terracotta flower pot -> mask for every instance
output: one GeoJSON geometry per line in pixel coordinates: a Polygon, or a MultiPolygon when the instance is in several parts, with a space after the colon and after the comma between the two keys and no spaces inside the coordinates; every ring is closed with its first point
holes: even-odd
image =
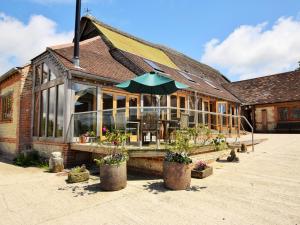
{"type": "Polygon", "coordinates": [[[120,190],[126,187],[127,183],[127,173],[126,160],[118,165],[109,165],[103,164],[105,165],[100,165],[100,187],[102,190],[109,191],[115,191],[120,190]]]}
{"type": "Polygon", "coordinates": [[[183,164],[174,162],[170,162],[164,161],[163,168],[163,175],[164,183],[165,187],[174,190],[184,190],[189,188],[190,187],[191,179],[191,170],[192,168],[190,164],[183,164]]]}

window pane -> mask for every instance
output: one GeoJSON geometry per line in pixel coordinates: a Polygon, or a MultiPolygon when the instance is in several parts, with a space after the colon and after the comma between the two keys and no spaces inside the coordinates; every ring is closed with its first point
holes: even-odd
{"type": "Polygon", "coordinates": [[[292,111],[291,116],[293,120],[300,120],[300,108],[294,108],[292,111]]]}
{"type": "Polygon", "coordinates": [[[103,116],[102,127],[103,135],[105,135],[107,130],[111,131],[113,124],[113,111],[112,113],[113,105],[113,94],[103,93],[103,110],[107,110],[105,111],[103,111],[103,116]]]}
{"type": "Polygon", "coordinates": [[[125,108],[126,106],[126,97],[124,96],[117,96],[117,108],[125,108]]]}
{"type": "MultiPolygon", "coordinates": [[[[171,107],[177,108],[177,96],[175,95],[171,95],[171,107]]],[[[171,111],[171,118],[172,120],[177,119],[177,110],[172,108],[171,111]]]]}
{"type": "MultiPolygon", "coordinates": [[[[218,113],[225,114],[226,114],[226,103],[218,103],[218,113]]],[[[220,120],[219,122],[223,125],[226,125],[226,116],[221,116],[221,115],[219,116],[220,120]]]]}
{"type": "MultiPolygon", "coordinates": [[[[209,103],[208,102],[204,102],[204,111],[208,112],[209,110],[209,103]]],[[[208,125],[209,116],[206,112],[205,117],[205,119],[204,124],[207,125],[208,125]]]]}
{"type": "MultiPolygon", "coordinates": [[[[178,106],[182,109],[185,109],[185,97],[181,97],[180,96],[179,101],[180,106],[178,106]]],[[[184,112],[184,110],[179,110],[182,112],[184,112]]]]}
{"type": "MultiPolygon", "coordinates": [[[[199,112],[198,115],[198,123],[199,123],[203,124],[204,120],[203,122],[203,113],[199,112]]],[[[198,101],[198,105],[197,110],[202,111],[202,98],[199,98],[198,101]]]]}
{"type": "Polygon", "coordinates": [[[46,83],[48,81],[48,77],[49,71],[48,67],[44,62],[43,64],[43,68],[42,79],[42,83],[46,83]]]}
{"type": "Polygon", "coordinates": [[[160,106],[162,107],[166,107],[167,105],[167,95],[163,95],[161,96],[160,97],[160,106]]]}
{"type": "Polygon", "coordinates": [[[35,93],[34,104],[34,117],[33,132],[33,136],[38,136],[38,122],[39,108],[40,92],[36,92],[38,93],[35,93]]]}
{"type": "Polygon", "coordinates": [[[74,136],[77,137],[84,135],[86,136],[91,134],[87,134],[92,132],[96,134],[97,128],[97,119],[96,121],[97,116],[97,112],[89,112],[91,113],[78,114],[74,114],[74,136]]]}
{"type": "MultiPolygon", "coordinates": [[[[191,110],[195,110],[195,96],[189,96],[189,109],[191,110]]],[[[195,121],[195,111],[190,111],[189,114],[189,121],[190,123],[194,123],[195,121]]]]}
{"type": "Polygon", "coordinates": [[[147,107],[156,106],[156,96],[154,95],[152,95],[152,102],[151,99],[151,95],[145,95],[143,96],[144,106],[147,107]]]}
{"type": "Polygon", "coordinates": [[[50,80],[53,80],[57,78],[56,74],[52,71],[50,71],[50,80]]]}
{"type": "Polygon", "coordinates": [[[97,109],[97,90],[95,86],[86,85],[77,83],[73,83],[72,87],[75,93],[74,100],[74,110],[75,112],[79,112],[96,111],[97,109]]]}
{"type": "Polygon", "coordinates": [[[56,87],[53,87],[49,89],[48,102],[48,116],[47,131],[47,135],[48,137],[52,137],[53,135],[54,123],[55,113],[55,109],[56,95],[55,97],[56,91],[56,87]]]}
{"type": "Polygon", "coordinates": [[[63,124],[64,120],[63,116],[64,110],[64,85],[62,84],[57,86],[57,107],[56,124],[56,129],[55,136],[58,137],[62,137],[63,135],[63,124]]]}
{"type": "Polygon", "coordinates": [[[7,95],[2,97],[2,120],[3,120],[7,121],[12,120],[12,103],[13,99],[12,92],[11,94],[7,94],[7,95]]]}
{"type": "Polygon", "coordinates": [[[185,108],[185,97],[180,97],[180,108],[185,108]]]}
{"type": "MultiPolygon", "coordinates": [[[[133,108],[130,108],[129,111],[129,120],[132,121],[136,121],[137,119],[137,109],[135,108],[131,109],[133,108]]],[[[133,97],[130,97],[129,102],[129,107],[133,107],[137,107],[137,98],[133,97]]]]}
{"type": "Polygon", "coordinates": [[[288,119],[288,108],[278,108],[279,121],[287,121],[288,119]]]}
{"type": "Polygon", "coordinates": [[[42,90],[41,106],[40,127],[40,136],[45,136],[46,117],[47,109],[47,90],[44,90],[43,92],[42,90]]]}
{"type": "Polygon", "coordinates": [[[42,67],[41,63],[40,65],[38,65],[36,66],[35,75],[35,86],[39,86],[41,82],[42,67]]]}

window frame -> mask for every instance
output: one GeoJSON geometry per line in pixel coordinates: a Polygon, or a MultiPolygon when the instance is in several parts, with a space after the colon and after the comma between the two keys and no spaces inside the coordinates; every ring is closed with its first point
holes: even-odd
{"type": "MultiPolygon", "coordinates": [[[[38,62],[34,67],[34,84],[33,97],[34,95],[33,102],[33,108],[32,137],[38,140],[42,139],[43,140],[58,140],[62,141],[64,139],[64,135],[56,138],[56,129],[58,101],[58,87],[61,85],[65,86],[64,78],[57,72],[56,74],[56,78],[50,81],[50,76],[51,66],[45,62],[38,62]],[[52,135],[48,135],[48,128],[49,106],[49,93],[51,88],[54,88],[54,96],[50,96],[55,100],[54,107],[54,119],[53,130],[52,135]],[[42,94],[44,90],[46,93],[46,118],[44,132],[42,130],[42,118],[43,120],[42,111],[42,94]],[[44,68],[45,64],[47,68],[47,80],[43,83],[44,68]],[[41,69],[41,74],[36,74],[38,65],[41,69]],[[36,103],[38,107],[39,112],[34,113],[35,108],[34,107],[36,103]],[[39,95],[38,104],[36,101],[35,95],[39,95]],[[40,76],[40,79],[38,83],[36,81],[37,76],[40,76]],[[36,118],[38,127],[34,128],[36,118]],[[36,133],[34,133],[34,129],[36,129],[36,133]],[[43,137],[42,134],[43,133],[43,137]]],[[[65,127],[63,125],[63,129],[62,133],[64,134],[65,127]]],[[[65,116],[65,109],[62,115],[65,116]]]]}
{"type": "MultiPolygon", "coordinates": [[[[5,122],[8,123],[13,122],[13,105],[14,101],[13,96],[13,92],[11,91],[9,92],[4,94],[0,96],[1,112],[1,122],[5,122]],[[10,116],[9,118],[5,118],[4,115],[5,111],[4,113],[5,106],[9,103],[8,102],[4,103],[5,98],[6,99],[10,99],[9,98],[11,99],[7,101],[10,101],[10,110],[9,108],[10,112],[10,116]],[[4,104],[7,104],[5,105],[4,107],[4,104]]],[[[7,107],[6,108],[6,111],[8,111],[7,107]]]]}

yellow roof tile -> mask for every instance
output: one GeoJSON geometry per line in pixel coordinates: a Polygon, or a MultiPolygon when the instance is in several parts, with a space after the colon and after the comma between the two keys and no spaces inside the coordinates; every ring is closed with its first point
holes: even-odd
{"type": "Polygon", "coordinates": [[[121,34],[111,30],[99,24],[94,22],[94,24],[112,43],[115,47],[119,49],[139,56],[150,60],[167,66],[175,69],[179,69],[178,68],[168,56],[161,50],[135,40],[125,36],[121,34]]]}

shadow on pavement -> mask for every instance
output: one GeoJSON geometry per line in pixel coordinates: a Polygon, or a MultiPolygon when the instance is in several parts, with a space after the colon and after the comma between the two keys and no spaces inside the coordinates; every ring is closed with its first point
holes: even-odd
{"type": "MultiPolygon", "coordinates": [[[[147,184],[143,185],[144,189],[149,191],[150,193],[157,194],[166,192],[170,191],[174,191],[175,190],[171,190],[164,187],[164,185],[163,181],[160,181],[156,182],[148,182],[147,184]]],[[[205,186],[200,186],[194,185],[184,191],[192,191],[194,192],[202,190],[208,188],[205,186]]]]}

